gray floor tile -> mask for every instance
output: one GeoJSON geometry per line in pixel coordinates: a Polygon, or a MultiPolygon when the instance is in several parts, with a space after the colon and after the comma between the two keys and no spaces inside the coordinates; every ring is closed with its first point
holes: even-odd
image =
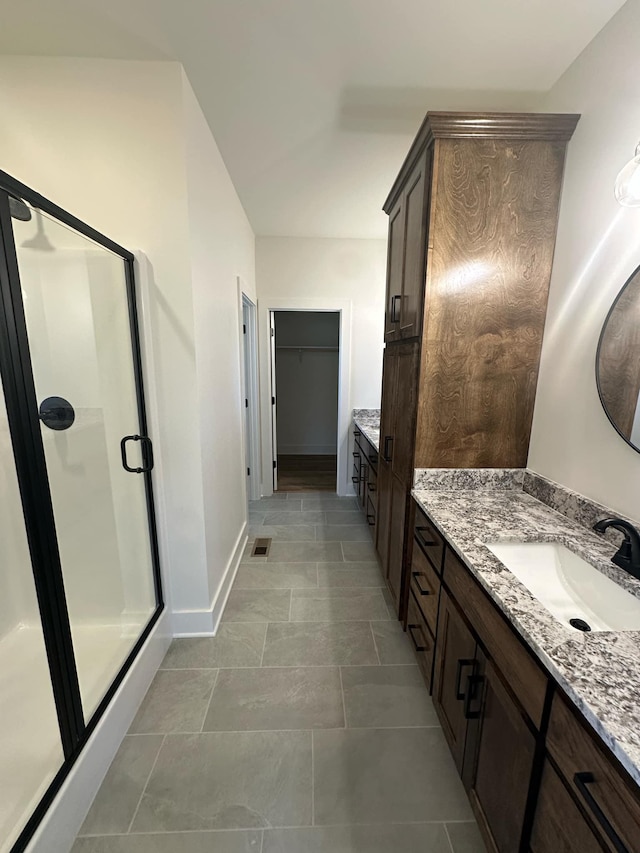
{"type": "Polygon", "coordinates": [[[388,617],[386,605],[379,589],[371,588],[358,589],[334,587],[314,590],[302,589],[292,591],[291,612],[291,621],[358,621],[383,620],[388,617]]]}
{"type": "Polygon", "coordinates": [[[162,670],[157,672],[130,728],[130,733],[200,732],[201,728],[218,671],[214,669],[162,670]]]}
{"type": "Polygon", "coordinates": [[[317,567],[319,587],[371,587],[382,588],[385,583],[377,565],[357,564],[357,568],[352,564],[337,564],[342,568],[334,568],[335,564],[325,564],[319,563],[317,567]]]}
{"type": "Polygon", "coordinates": [[[472,813],[462,784],[440,728],[407,728],[403,729],[338,729],[313,732],[314,756],[315,824],[333,824],[472,820],[472,813]]]}
{"type": "Polygon", "coordinates": [[[391,727],[436,726],[440,724],[420,671],[416,664],[411,666],[349,667],[342,668],[342,679],[347,723],[347,727],[391,727]]]}
{"type": "Polygon", "coordinates": [[[486,849],[476,822],[470,822],[468,823],[459,823],[447,824],[446,827],[450,838],[454,853],[485,853],[486,849]]]}
{"type": "Polygon", "coordinates": [[[143,796],[132,828],[133,832],[237,828],[249,829],[270,826],[302,826],[311,824],[312,800],[311,759],[311,732],[277,732],[208,733],[197,735],[168,735],[161,750],[143,796]]]}
{"type": "Polygon", "coordinates": [[[264,523],[266,512],[264,511],[249,511],[248,518],[248,523],[261,525],[264,523]]]}
{"type": "Polygon", "coordinates": [[[321,509],[325,511],[357,511],[359,508],[356,498],[338,497],[332,495],[324,496],[320,495],[310,496],[304,495],[302,501],[302,510],[317,510],[321,509]]]}
{"type": "Polygon", "coordinates": [[[349,563],[342,561],[319,561],[318,566],[328,569],[351,571],[357,569],[376,569],[381,576],[381,571],[379,562],[377,560],[359,561],[355,566],[353,562],[349,563]]]}
{"type": "Polygon", "coordinates": [[[328,510],[324,513],[326,517],[324,521],[327,525],[362,525],[368,528],[364,511],[359,510],[328,510]]]}
{"type": "Polygon", "coordinates": [[[70,853],[177,853],[228,853],[260,853],[262,831],[226,830],[221,831],[151,834],[118,835],[78,839],[70,853]]]}
{"type": "Polygon", "coordinates": [[[265,830],[264,834],[263,853],[451,853],[444,825],[434,823],[430,824],[344,826],[265,830]]]}
{"type": "Polygon", "coordinates": [[[386,603],[390,618],[397,621],[398,619],[398,613],[394,602],[390,592],[386,584],[382,591],[382,593],[386,603]]]}
{"type": "Polygon", "coordinates": [[[143,736],[125,736],[81,828],[80,834],[91,834],[127,832],[148,778],[163,741],[163,735],[147,735],[143,736]]]}
{"type": "Polygon", "coordinates": [[[307,587],[316,588],[318,583],[316,563],[269,563],[258,565],[241,563],[234,584],[233,589],[285,589],[307,587]]]}
{"type": "Polygon", "coordinates": [[[343,542],[342,546],[344,561],[353,561],[357,562],[368,561],[373,561],[377,560],[377,556],[375,548],[372,541],[366,542],[343,542]]]}
{"type": "Polygon", "coordinates": [[[339,561],[343,560],[340,542],[273,542],[267,560],[269,562],[318,562],[339,561]]]}
{"type": "Polygon", "coordinates": [[[215,637],[180,638],[173,641],[161,665],[161,669],[179,669],[256,666],[260,664],[266,631],[266,623],[229,623],[220,623],[215,637]]]}
{"type": "Polygon", "coordinates": [[[251,541],[257,537],[269,537],[275,540],[300,542],[301,541],[316,541],[316,525],[311,524],[281,525],[263,525],[250,525],[248,531],[249,540],[251,541]]]}
{"type": "Polygon", "coordinates": [[[334,667],[318,667],[288,668],[234,669],[221,671],[212,698],[204,725],[203,731],[234,731],[285,730],[344,727],[344,717],[339,670],[334,667]]]}
{"type": "Polygon", "coordinates": [[[320,622],[316,623],[295,623],[270,624],[267,630],[263,666],[315,666],[349,664],[360,665],[377,664],[378,660],[369,624],[365,622],[339,622],[333,623],[320,622]]]}
{"type": "Polygon", "coordinates": [[[250,511],[266,512],[269,511],[289,511],[287,512],[300,511],[302,508],[302,501],[299,497],[298,499],[286,500],[286,494],[275,494],[272,496],[263,498],[259,501],[250,503],[249,508],[250,511]]]}
{"type": "Polygon", "coordinates": [[[257,500],[253,501],[249,501],[249,509],[260,509],[261,505],[263,505],[265,501],[286,500],[288,497],[288,493],[284,491],[276,491],[271,495],[267,497],[263,497],[257,500]]]}
{"type": "Polygon", "coordinates": [[[233,589],[232,588],[221,620],[228,622],[270,622],[285,621],[289,620],[290,600],[291,591],[278,589],[270,590],[255,590],[233,589]]]}
{"type": "Polygon", "coordinates": [[[325,513],[320,510],[315,510],[311,511],[292,512],[282,511],[271,511],[264,513],[264,525],[292,525],[321,524],[325,524],[325,513]]]}
{"type": "Polygon", "coordinates": [[[414,664],[416,660],[415,655],[412,649],[410,640],[397,619],[387,621],[372,621],[371,626],[381,664],[414,664]]]}
{"type": "Polygon", "coordinates": [[[318,525],[316,528],[316,538],[320,541],[344,541],[367,542],[371,542],[371,536],[368,525],[361,524],[359,525],[318,525]]]}

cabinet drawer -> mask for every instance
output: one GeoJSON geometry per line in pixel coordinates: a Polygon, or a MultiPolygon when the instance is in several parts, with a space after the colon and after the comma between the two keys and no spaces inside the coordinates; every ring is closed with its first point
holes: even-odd
{"type": "Polygon", "coordinates": [[[416,504],[414,532],[414,538],[419,546],[429,559],[437,573],[441,575],[444,549],[444,541],[432,523],[416,504]]]}
{"type": "Polygon", "coordinates": [[[612,850],[636,853],[640,848],[640,791],[623,774],[592,736],[586,731],[574,712],[560,695],[556,694],[553,701],[547,739],[547,749],[558,765],[575,797],[612,850]]]}
{"type": "Polygon", "coordinates": [[[414,542],[411,566],[410,587],[429,628],[435,637],[436,632],[440,584],[440,579],[419,546],[414,542]]]}
{"type": "Polygon", "coordinates": [[[512,691],[536,727],[540,726],[548,681],[547,676],[467,569],[448,547],[444,559],[444,582],[473,627],[488,655],[495,663],[512,691]]]}
{"type": "Polygon", "coordinates": [[[408,596],[407,627],[407,632],[411,640],[417,660],[427,686],[430,692],[435,646],[435,641],[412,593],[408,596]]]}
{"type": "Polygon", "coordinates": [[[545,762],[535,815],[530,846],[531,853],[602,853],[602,847],[592,830],[566,789],[562,781],[548,760],[545,762]]]}
{"type": "Polygon", "coordinates": [[[369,467],[368,479],[366,484],[367,492],[367,496],[373,507],[377,510],[377,479],[377,473],[370,465],[369,467]]]}

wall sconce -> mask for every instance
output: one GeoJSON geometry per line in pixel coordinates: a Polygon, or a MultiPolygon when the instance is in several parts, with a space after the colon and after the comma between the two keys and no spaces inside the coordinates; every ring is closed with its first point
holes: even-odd
{"type": "Polygon", "coordinates": [[[620,204],[627,207],[640,207],[640,141],[636,147],[634,156],[622,169],[617,176],[614,187],[615,197],[620,204]]]}

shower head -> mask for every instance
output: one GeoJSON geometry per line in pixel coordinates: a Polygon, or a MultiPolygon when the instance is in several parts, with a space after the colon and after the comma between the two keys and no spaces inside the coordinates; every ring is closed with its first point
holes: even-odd
{"type": "Polygon", "coordinates": [[[27,222],[31,220],[32,216],[31,210],[25,203],[25,202],[18,198],[13,196],[9,196],[9,203],[10,213],[12,217],[18,220],[27,222]]]}
{"type": "Polygon", "coordinates": [[[22,248],[29,248],[41,251],[55,251],[55,248],[50,241],[45,232],[44,227],[44,223],[42,215],[40,211],[35,209],[37,227],[36,234],[31,238],[25,241],[21,244],[22,248]]]}

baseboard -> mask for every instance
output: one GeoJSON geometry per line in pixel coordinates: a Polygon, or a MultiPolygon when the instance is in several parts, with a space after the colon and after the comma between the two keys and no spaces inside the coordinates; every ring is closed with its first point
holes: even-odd
{"type": "Polygon", "coordinates": [[[335,443],[331,445],[283,445],[279,442],[278,447],[278,455],[320,455],[335,456],[337,452],[335,443]]]}
{"type": "Polygon", "coordinates": [[[233,554],[228,563],[222,578],[214,595],[212,604],[208,609],[175,611],[171,614],[174,637],[215,636],[248,539],[247,530],[247,522],[245,522],[237,539],[233,554]]]}
{"type": "Polygon", "coordinates": [[[69,853],[79,830],[109,767],[165,655],[171,640],[169,615],[166,611],[161,615],[93,733],[69,774],[26,849],[26,853],[69,853]]]}

